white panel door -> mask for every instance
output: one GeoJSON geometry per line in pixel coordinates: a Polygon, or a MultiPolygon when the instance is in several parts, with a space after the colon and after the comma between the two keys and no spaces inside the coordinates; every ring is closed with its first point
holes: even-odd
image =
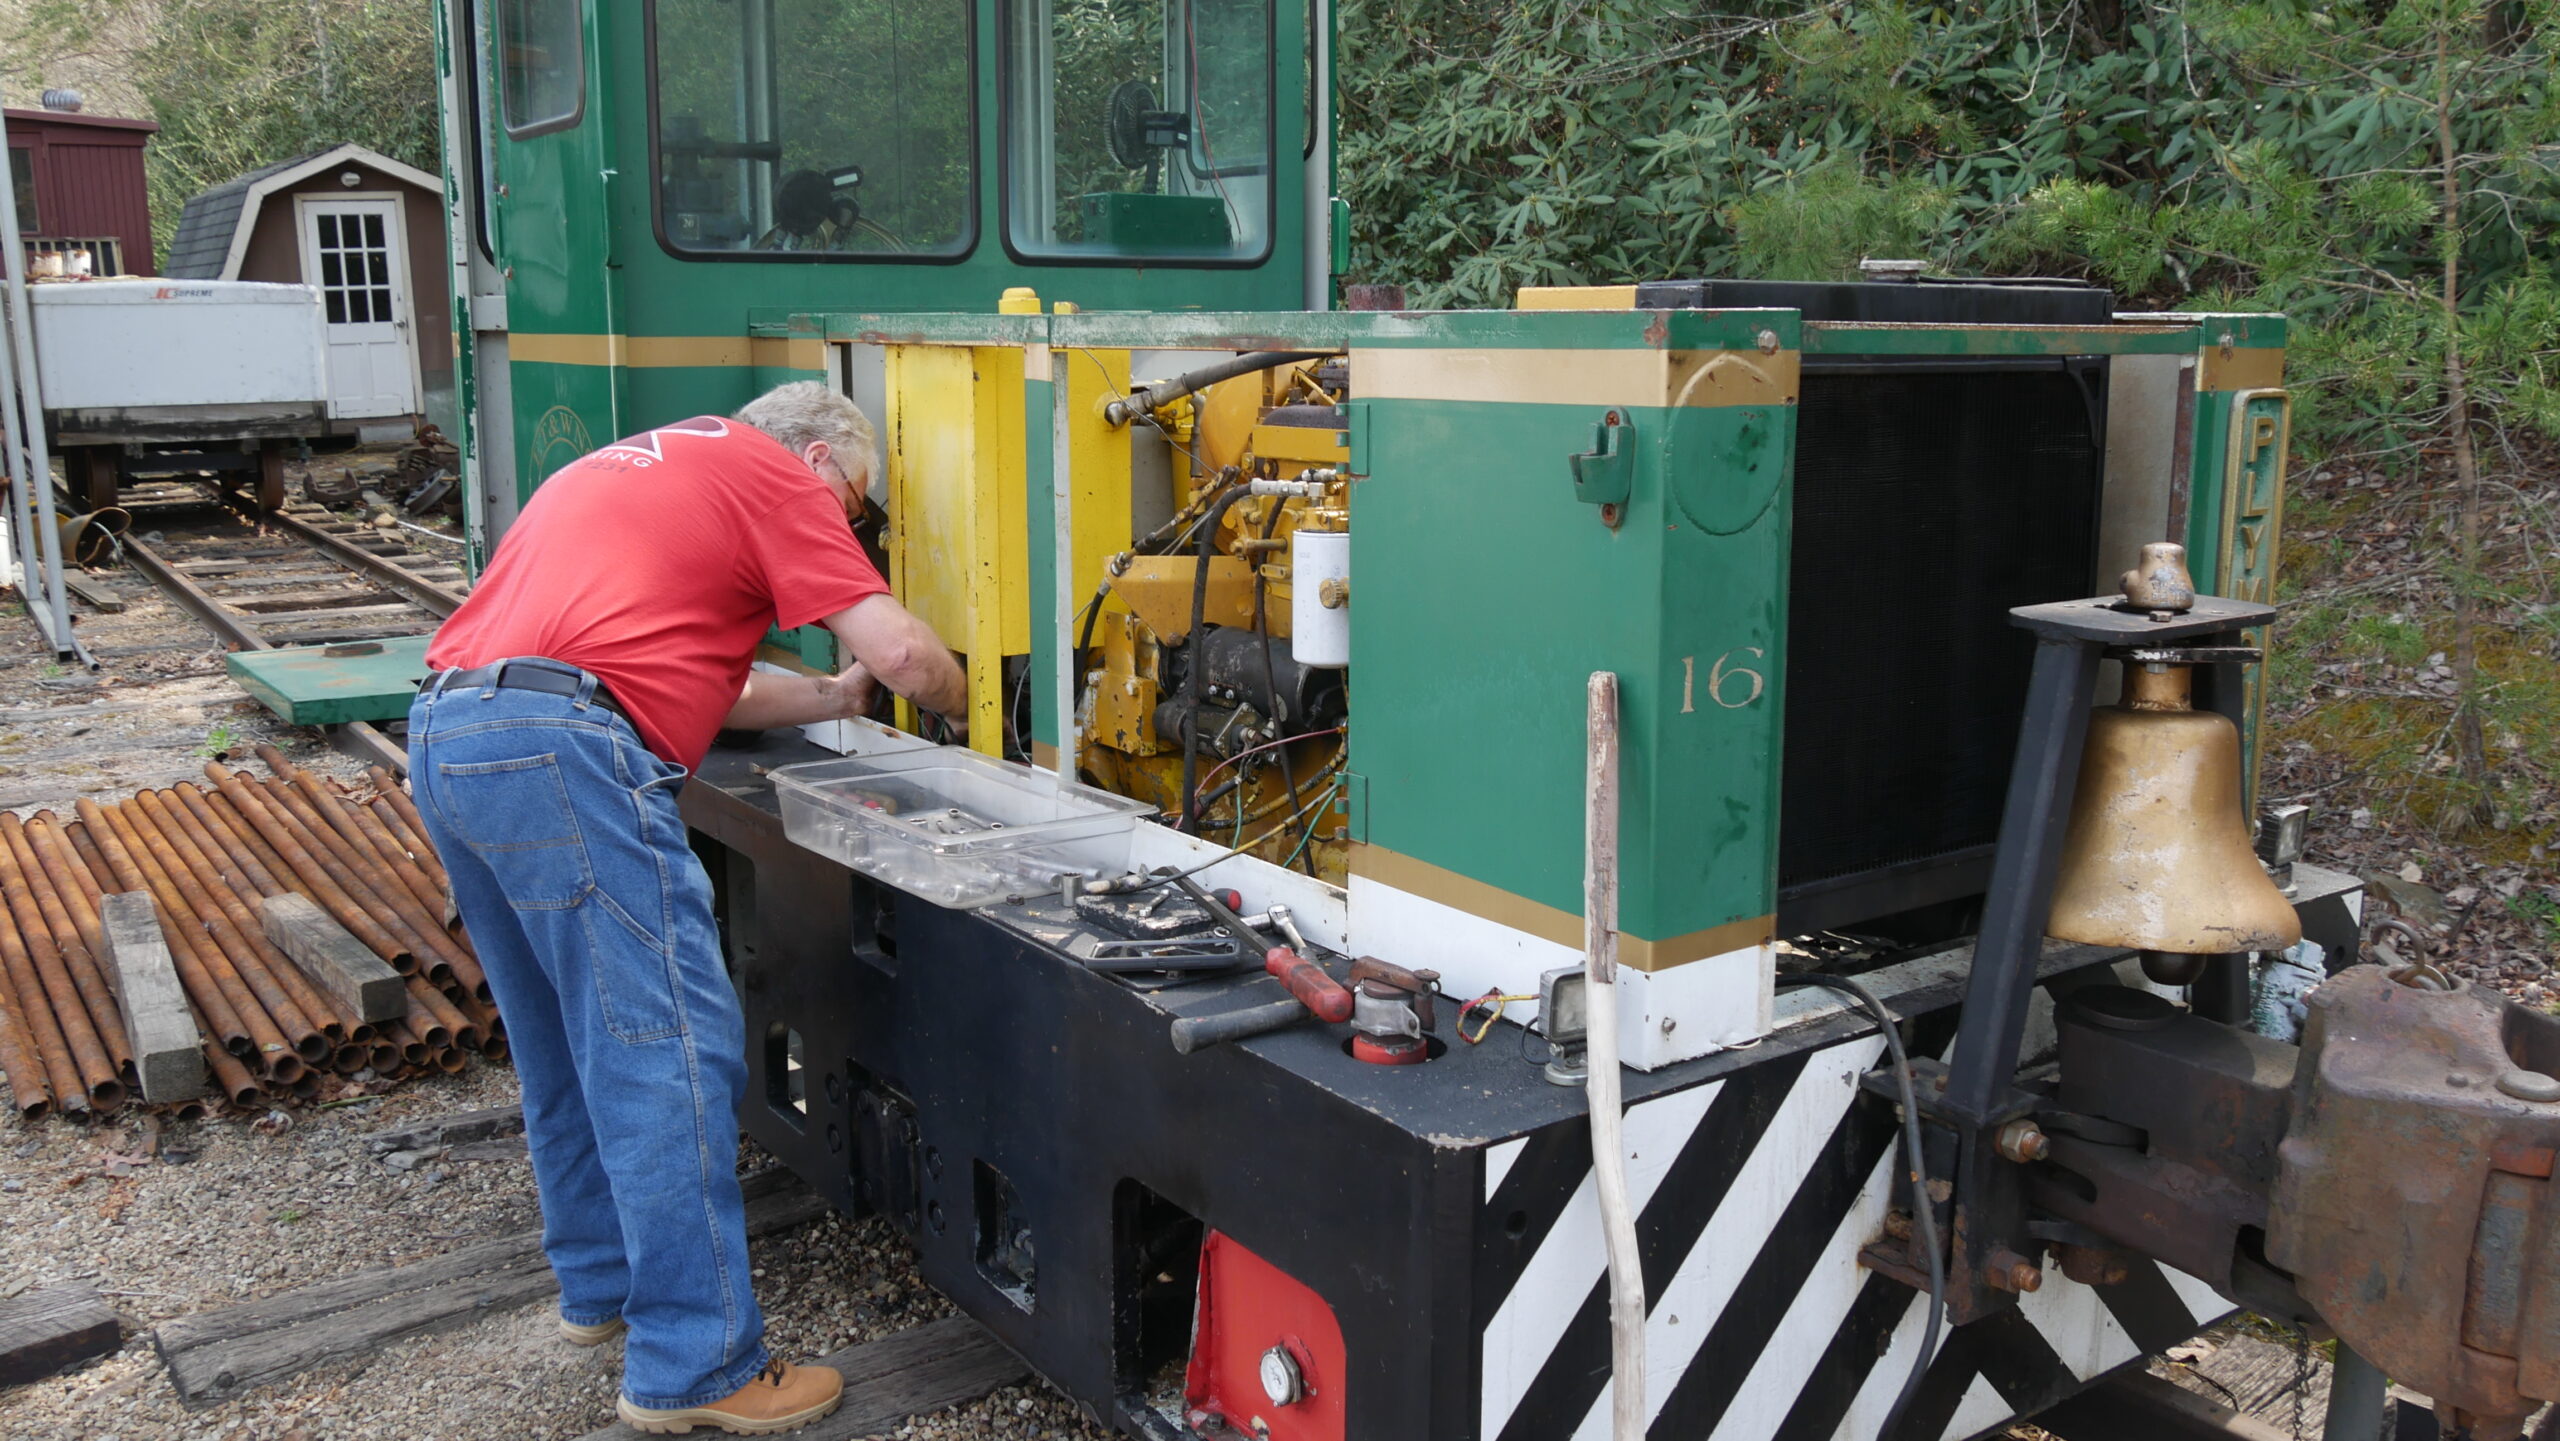
{"type": "Polygon", "coordinates": [[[401,206],[394,198],[302,196],[297,199],[305,283],[318,287],[322,294],[332,417],[359,418],[410,414],[417,409],[416,371],[401,206]]]}

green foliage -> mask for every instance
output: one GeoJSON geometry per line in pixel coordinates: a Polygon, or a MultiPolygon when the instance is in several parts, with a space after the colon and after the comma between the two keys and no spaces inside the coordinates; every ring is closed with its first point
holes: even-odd
{"type": "Polygon", "coordinates": [[[2553,0],[2367,0],[2348,6],[2285,0],[1992,0],[1959,9],[1863,2],[1697,14],[1622,0],[1343,0],[1340,185],[1354,211],[1353,279],[1404,283],[1416,305],[1505,306],[1521,284],[1598,283],[1716,273],[1787,278],[1845,278],[1863,255],[1923,258],[1947,273],[2053,273],[2103,281],[2136,307],[2281,309],[2295,317],[2296,432],[2314,446],[2398,447],[2442,429],[2445,338],[2440,264],[2455,258],[2462,345],[2479,409],[2560,436],[2560,284],[2549,263],[2560,212],[2560,91],[2550,76],[2560,8],[2553,0]],[[2458,200],[2451,225],[2443,209],[2447,141],[2458,200]]]}
{"type": "Polygon", "coordinates": [[[432,173],[439,169],[432,9],[418,0],[281,0],[252,4],[234,0],[29,0],[0,50],[62,53],[99,45],[111,36],[131,33],[142,39],[116,60],[161,127],[146,153],[155,245],[163,250],[188,197],[251,169],[350,140],[432,173]]]}

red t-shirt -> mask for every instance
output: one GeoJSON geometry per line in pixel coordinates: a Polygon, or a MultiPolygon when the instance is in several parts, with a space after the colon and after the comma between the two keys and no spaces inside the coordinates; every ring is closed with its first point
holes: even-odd
{"type": "Polygon", "coordinates": [[[890,589],[862,550],[835,495],[797,456],[766,434],[737,421],[698,417],[602,447],[551,476],[526,504],[467,601],[438,629],[427,654],[430,668],[470,668],[514,657],[545,657],[587,669],[608,685],[654,754],[687,767],[696,764],[743,688],[755,647],[768,628],[806,625],[890,589]]]}

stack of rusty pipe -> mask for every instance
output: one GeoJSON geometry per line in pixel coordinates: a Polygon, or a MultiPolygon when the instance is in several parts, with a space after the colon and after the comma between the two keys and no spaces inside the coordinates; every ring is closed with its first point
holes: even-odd
{"type": "Polygon", "coordinates": [[[374,796],[360,802],[261,745],[272,782],[209,763],[206,785],[142,792],[117,805],[79,800],[73,821],[43,811],[28,820],[0,813],[0,1065],[21,1114],[111,1112],[135,1096],[136,1072],[117,1001],[104,973],[99,901],[105,893],[147,892],[206,1049],[213,1085],[222,1100],[247,1108],[312,1096],[325,1073],[387,1077],[463,1070],[470,1052],[502,1060],[505,1036],[468,938],[446,924],[446,880],[409,798],[389,773],[373,770],[374,796]],[[260,902],[291,891],[307,897],[405,978],[407,1015],[370,1025],[317,985],[265,935],[260,902]]]}

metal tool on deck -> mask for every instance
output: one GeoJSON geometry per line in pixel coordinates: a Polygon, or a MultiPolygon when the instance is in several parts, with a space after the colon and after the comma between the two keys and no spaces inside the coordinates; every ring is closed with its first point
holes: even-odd
{"type": "Polygon", "coordinates": [[[1175,881],[1216,917],[1221,925],[1243,943],[1262,950],[1265,966],[1315,1018],[1335,1024],[1350,1019],[1355,1008],[1352,993],[1292,947],[1270,945],[1223,900],[1186,876],[1176,876],[1175,881]]]}

